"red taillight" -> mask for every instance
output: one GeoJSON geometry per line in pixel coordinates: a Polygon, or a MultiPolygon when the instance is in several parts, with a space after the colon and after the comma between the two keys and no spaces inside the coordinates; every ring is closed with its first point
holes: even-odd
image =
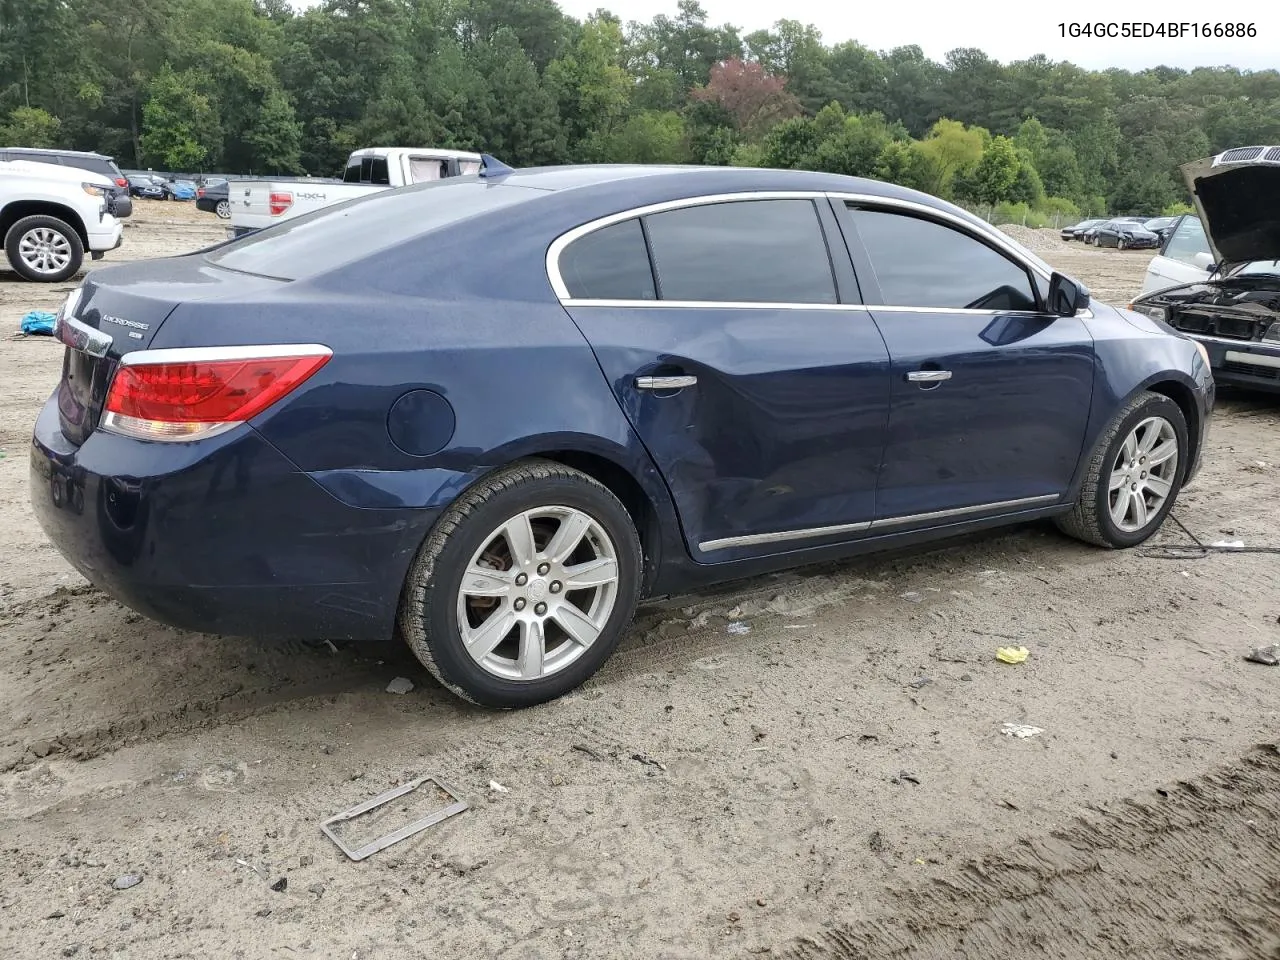
{"type": "Polygon", "coordinates": [[[127,187],[128,183],[127,179],[121,177],[115,179],[116,185],[120,187],[127,187]]]}
{"type": "Polygon", "coordinates": [[[197,189],[197,198],[204,198],[205,194],[205,188],[202,187],[197,189]]]}
{"type": "Polygon", "coordinates": [[[321,345],[293,345],[278,347],[207,348],[143,351],[125,356],[112,381],[105,401],[103,427],[139,439],[182,440],[209,436],[249,420],[293,391],[326,363],[332,353],[321,345]]]}
{"type": "Polygon", "coordinates": [[[272,192],[269,199],[271,216],[279,216],[286,212],[293,204],[293,198],[291,193],[285,192],[272,192]]]}

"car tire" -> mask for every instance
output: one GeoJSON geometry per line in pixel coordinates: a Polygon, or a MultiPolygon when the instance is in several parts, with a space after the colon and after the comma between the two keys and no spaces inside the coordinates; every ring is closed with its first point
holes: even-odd
{"type": "Polygon", "coordinates": [[[64,221],[51,216],[37,215],[17,220],[5,235],[4,248],[11,268],[27,281],[53,283],[63,281],[75,275],[81,268],[84,258],[84,244],[76,230],[64,221]],[[56,259],[42,261],[51,266],[47,269],[40,265],[42,254],[56,259]],[[32,245],[38,245],[41,252],[33,252],[32,245]]]}
{"type": "Polygon", "coordinates": [[[231,209],[229,200],[221,200],[216,204],[215,211],[217,217],[223,220],[229,220],[231,217],[231,209]]]}
{"type": "Polygon", "coordinates": [[[1126,247],[1126,242],[1124,238],[1117,238],[1117,249],[1122,252],[1126,247]]]}
{"type": "Polygon", "coordinates": [[[473,485],[439,518],[412,564],[402,594],[398,617],[399,630],[418,659],[441,684],[463,699],[486,707],[509,709],[530,706],[560,697],[588,680],[611,655],[631,619],[639,594],[643,568],[641,547],[634,522],[617,496],[588,475],[552,461],[532,460],[498,471],[473,485]],[[595,566],[577,574],[584,582],[598,578],[604,585],[575,590],[568,587],[570,572],[584,564],[595,566]],[[575,546],[563,555],[555,540],[571,519],[578,537],[565,533],[575,546]],[[613,581],[604,584],[612,560],[613,581]],[[473,591],[464,589],[464,573],[473,591]],[[563,570],[564,584],[554,578],[563,570]],[[526,539],[525,549],[514,543],[526,539]]]}
{"type": "Polygon", "coordinates": [[[1095,444],[1087,462],[1080,495],[1072,511],[1056,520],[1062,532],[1088,543],[1110,549],[1134,547],[1149,539],[1161,526],[1177,500],[1189,461],[1189,436],[1185,417],[1180,407],[1166,396],[1145,390],[1126,403],[1095,444]],[[1167,452],[1164,443],[1175,442],[1171,466],[1166,458],[1155,464],[1155,458],[1167,452]],[[1133,501],[1142,498],[1141,513],[1133,501]],[[1162,492],[1157,499],[1156,480],[1162,492]],[[1117,489],[1116,480],[1124,480],[1117,489]]]}

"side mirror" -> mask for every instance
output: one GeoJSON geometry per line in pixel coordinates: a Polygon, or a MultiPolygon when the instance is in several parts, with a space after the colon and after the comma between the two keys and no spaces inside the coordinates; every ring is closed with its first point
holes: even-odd
{"type": "Polygon", "coordinates": [[[1211,253],[1201,251],[1193,255],[1192,260],[1194,265],[1207,271],[1212,270],[1214,263],[1211,253]]]}
{"type": "Polygon", "coordinates": [[[1047,302],[1048,311],[1059,316],[1074,316],[1078,311],[1087,307],[1090,301],[1089,291],[1076,281],[1058,272],[1053,272],[1051,279],[1047,302]]]}

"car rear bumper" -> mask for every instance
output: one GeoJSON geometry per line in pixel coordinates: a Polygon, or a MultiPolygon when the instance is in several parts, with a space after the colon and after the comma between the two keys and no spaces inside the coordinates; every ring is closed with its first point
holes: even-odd
{"type": "Polygon", "coordinates": [[[78,449],[61,434],[55,397],[40,412],[34,433],[30,459],[31,498],[38,521],[56,547],[87,579],[125,605],[149,617],[180,628],[212,633],[281,638],[373,639],[391,634],[402,583],[412,558],[438,513],[437,509],[373,509],[349,506],[334,497],[248,426],[197,444],[144,442],[96,431],[78,449]]]}

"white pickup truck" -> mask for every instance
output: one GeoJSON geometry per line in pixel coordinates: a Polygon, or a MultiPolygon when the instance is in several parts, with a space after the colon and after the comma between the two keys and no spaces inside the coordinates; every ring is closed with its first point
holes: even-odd
{"type": "Polygon", "coordinates": [[[327,206],[381,190],[462,175],[473,175],[480,172],[483,158],[479,153],[433,148],[396,148],[363,148],[351,153],[341,180],[312,179],[271,181],[231,181],[229,195],[231,214],[228,236],[239,236],[327,206]]]}
{"type": "Polygon", "coordinates": [[[115,184],[102,175],[78,168],[28,161],[0,161],[0,235],[10,267],[25,280],[40,282],[62,282],[80,271],[86,251],[96,260],[122,244],[122,222],[108,212],[108,196],[115,184]]]}

